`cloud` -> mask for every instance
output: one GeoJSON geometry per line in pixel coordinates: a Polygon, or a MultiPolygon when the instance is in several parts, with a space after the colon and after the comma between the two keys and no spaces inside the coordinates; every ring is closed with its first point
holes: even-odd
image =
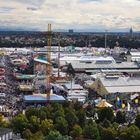
{"type": "Polygon", "coordinates": [[[89,3],[90,2],[101,2],[103,0],[79,0],[79,2],[89,3]]]}
{"type": "Polygon", "coordinates": [[[0,7],[0,13],[6,13],[10,12],[16,8],[10,7],[0,7]]]}
{"type": "Polygon", "coordinates": [[[53,29],[67,29],[71,28],[81,30],[90,30],[94,31],[98,30],[102,31],[106,29],[111,30],[125,30],[131,27],[131,26],[136,30],[140,30],[140,1],[136,0],[117,0],[117,2],[114,2],[114,0],[51,0],[3,0],[5,1],[0,1],[0,17],[1,17],[0,21],[0,25],[4,25],[2,24],[5,23],[4,26],[10,28],[20,28],[42,30],[47,30],[47,25],[48,23],[52,23],[53,29]]]}
{"type": "Polygon", "coordinates": [[[42,4],[46,1],[44,0],[12,0],[18,3],[30,5],[34,6],[39,7],[42,5],[44,5],[42,4]]]}

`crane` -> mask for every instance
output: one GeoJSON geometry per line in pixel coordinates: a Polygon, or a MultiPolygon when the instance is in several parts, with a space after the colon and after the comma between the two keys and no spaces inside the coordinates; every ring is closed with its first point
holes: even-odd
{"type": "Polygon", "coordinates": [[[50,97],[50,83],[51,79],[50,81],[51,75],[51,49],[52,39],[52,35],[51,24],[48,24],[48,31],[47,36],[48,34],[47,39],[48,46],[47,49],[47,56],[49,64],[47,67],[47,73],[46,71],[47,77],[46,76],[47,79],[47,89],[48,87],[47,94],[47,105],[49,103],[50,97]]]}
{"type": "Polygon", "coordinates": [[[61,40],[60,39],[61,34],[59,33],[56,34],[57,40],[56,40],[58,44],[58,61],[57,59],[58,68],[57,75],[50,78],[52,79],[49,79],[53,82],[56,82],[58,80],[69,80],[69,77],[68,76],[62,77],[60,74],[60,69],[61,71],[60,64],[60,48],[65,46],[61,45],[63,44],[61,40]]]}

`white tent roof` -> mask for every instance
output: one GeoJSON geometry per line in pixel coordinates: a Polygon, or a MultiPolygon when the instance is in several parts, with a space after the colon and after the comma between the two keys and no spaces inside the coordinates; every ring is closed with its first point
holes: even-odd
{"type": "Polygon", "coordinates": [[[105,100],[104,99],[102,100],[95,106],[101,108],[108,107],[112,107],[112,105],[105,100]]]}
{"type": "Polygon", "coordinates": [[[118,86],[116,87],[123,86],[140,86],[140,77],[123,77],[113,78],[109,78],[103,77],[105,78],[100,78],[100,79],[104,86],[112,87],[113,86],[118,86]]]}
{"type": "Polygon", "coordinates": [[[122,68],[127,70],[129,68],[137,69],[140,67],[134,62],[128,62],[116,63],[112,63],[104,64],[106,63],[96,64],[93,60],[92,63],[82,63],[79,61],[72,61],[71,63],[74,69],[85,69],[89,68],[93,71],[95,69],[118,69],[122,68]]]}
{"type": "Polygon", "coordinates": [[[106,89],[108,93],[114,93],[118,92],[123,93],[127,93],[140,92],[140,77],[122,77],[116,78],[110,79],[112,78],[107,78],[103,77],[105,78],[100,78],[101,83],[103,84],[106,89]]]}
{"type": "Polygon", "coordinates": [[[106,88],[109,94],[110,93],[114,93],[118,92],[121,93],[127,93],[140,92],[140,86],[121,86],[123,87],[119,86],[121,87],[106,87],[106,88]]]}
{"type": "Polygon", "coordinates": [[[34,58],[34,61],[46,64],[49,64],[49,62],[45,60],[37,59],[39,58],[34,58]]]}

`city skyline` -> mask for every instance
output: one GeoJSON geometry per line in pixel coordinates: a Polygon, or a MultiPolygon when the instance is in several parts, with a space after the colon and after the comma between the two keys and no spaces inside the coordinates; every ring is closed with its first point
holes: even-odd
{"type": "Polygon", "coordinates": [[[50,23],[53,25],[53,30],[63,30],[74,29],[74,31],[103,31],[107,29],[112,32],[115,31],[120,31],[124,32],[129,30],[132,27],[134,31],[140,31],[140,0],[118,0],[115,4],[114,0],[70,0],[72,1],[64,0],[57,0],[53,1],[45,0],[5,0],[0,2],[0,18],[1,16],[0,24],[0,30],[18,30],[43,31],[47,31],[47,24],[50,23]]]}

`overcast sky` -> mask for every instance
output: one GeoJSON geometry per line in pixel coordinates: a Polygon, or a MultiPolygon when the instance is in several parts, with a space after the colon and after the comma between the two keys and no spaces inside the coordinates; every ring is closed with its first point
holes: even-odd
{"type": "Polygon", "coordinates": [[[53,30],[60,29],[64,29],[66,30],[71,29],[83,31],[103,31],[107,30],[112,31],[128,31],[129,27],[133,27],[134,31],[140,31],[140,0],[0,0],[0,29],[15,30],[13,29],[20,30],[38,30],[43,31],[47,30],[47,24],[52,22],[53,30]]]}

